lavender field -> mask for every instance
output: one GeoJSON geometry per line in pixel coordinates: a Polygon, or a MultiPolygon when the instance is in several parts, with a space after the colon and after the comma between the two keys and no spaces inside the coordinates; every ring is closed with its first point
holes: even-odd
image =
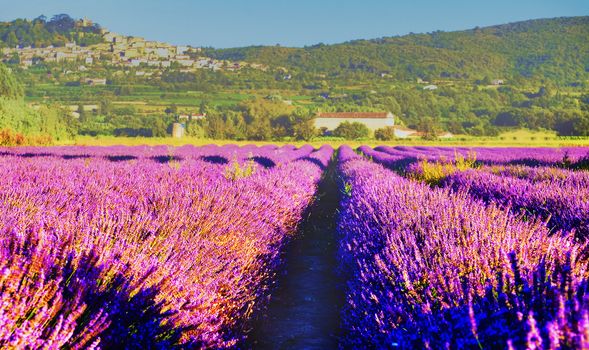
{"type": "Polygon", "coordinates": [[[351,147],[235,146],[210,146],[196,147],[25,147],[0,149],[0,348],[18,349],[318,348],[589,349],[589,248],[589,148],[531,148],[351,147]]]}

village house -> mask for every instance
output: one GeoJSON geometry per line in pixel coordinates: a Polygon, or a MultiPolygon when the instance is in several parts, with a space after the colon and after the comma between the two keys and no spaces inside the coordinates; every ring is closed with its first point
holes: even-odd
{"type": "Polygon", "coordinates": [[[129,59],[138,57],[140,54],[137,50],[133,49],[129,49],[120,52],[120,57],[124,59],[129,59]]]}
{"type": "Polygon", "coordinates": [[[147,64],[149,62],[145,59],[141,58],[137,58],[135,59],[131,59],[129,62],[130,66],[134,67],[138,67],[143,63],[147,64]]]}
{"type": "Polygon", "coordinates": [[[439,88],[435,85],[427,85],[423,87],[423,90],[427,90],[431,91],[436,90],[439,88]]]}
{"type": "Polygon", "coordinates": [[[161,58],[169,58],[170,56],[170,52],[168,48],[162,47],[158,47],[160,48],[156,48],[155,53],[155,54],[161,58]]]}
{"type": "Polygon", "coordinates": [[[315,127],[319,129],[323,128],[329,131],[332,131],[344,122],[358,122],[366,125],[369,129],[374,130],[389,126],[393,127],[395,118],[393,114],[389,112],[330,112],[328,113],[319,113],[314,120],[315,127]]]}

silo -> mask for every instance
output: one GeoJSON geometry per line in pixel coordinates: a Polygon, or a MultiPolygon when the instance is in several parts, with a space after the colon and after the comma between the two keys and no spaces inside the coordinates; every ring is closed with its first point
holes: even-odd
{"type": "Polygon", "coordinates": [[[184,124],[180,123],[174,123],[173,125],[172,132],[172,136],[175,138],[181,138],[183,137],[185,132],[185,128],[184,124]]]}

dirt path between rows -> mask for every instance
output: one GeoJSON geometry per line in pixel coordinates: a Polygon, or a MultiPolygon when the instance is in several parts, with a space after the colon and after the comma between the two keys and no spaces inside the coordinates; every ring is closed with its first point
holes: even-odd
{"type": "Polygon", "coordinates": [[[282,275],[277,279],[278,287],[273,293],[267,309],[259,315],[253,325],[253,329],[248,339],[248,347],[255,349],[337,349],[340,328],[340,312],[343,301],[343,287],[337,273],[337,241],[335,235],[336,219],[339,202],[338,190],[333,178],[334,168],[331,163],[324,179],[319,185],[318,192],[319,198],[310,209],[308,217],[301,225],[298,237],[290,244],[285,253],[285,264],[282,275]]]}

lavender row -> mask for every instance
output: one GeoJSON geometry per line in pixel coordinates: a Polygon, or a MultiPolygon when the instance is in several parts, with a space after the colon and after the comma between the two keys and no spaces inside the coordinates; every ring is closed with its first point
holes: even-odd
{"type": "Polygon", "coordinates": [[[349,147],[343,146],[339,154],[340,189],[344,194],[338,226],[342,265],[347,273],[347,303],[343,315],[345,339],[343,348],[524,348],[587,348],[586,328],[589,324],[589,307],[584,295],[586,288],[586,265],[571,238],[549,234],[545,226],[537,221],[525,222],[513,214],[471,199],[464,193],[453,193],[446,189],[433,189],[423,184],[407,180],[355,154],[349,147]]]}
{"type": "Polygon", "coordinates": [[[231,145],[220,146],[210,145],[199,147],[189,145],[180,147],[158,146],[150,146],[128,147],[124,146],[102,147],[91,147],[87,146],[75,147],[68,146],[47,148],[36,147],[0,148],[0,157],[11,157],[36,159],[49,157],[66,160],[77,159],[86,159],[90,161],[94,159],[101,158],[114,162],[127,161],[153,161],[161,163],[172,161],[195,160],[201,160],[212,164],[225,165],[235,162],[243,163],[249,160],[253,161],[258,166],[266,168],[306,157],[313,151],[313,146],[307,145],[297,148],[291,145],[287,145],[280,147],[273,145],[258,146],[252,145],[241,146],[231,145]]]}
{"type": "Polygon", "coordinates": [[[449,187],[456,191],[465,191],[475,198],[508,208],[515,212],[538,217],[546,220],[551,229],[575,233],[580,240],[585,240],[589,233],[589,177],[587,172],[544,167],[504,166],[486,166],[481,168],[461,170],[456,168],[455,164],[441,162],[439,167],[431,166],[427,169],[428,174],[424,174],[424,167],[428,165],[421,162],[412,163],[399,167],[399,163],[404,159],[400,157],[363,146],[358,149],[374,161],[389,168],[396,169],[409,177],[424,180],[434,179],[435,184],[444,187],[449,187]]]}
{"type": "Polygon", "coordinates": [[[497,175],[517,178],[530,181],[534,183],[541,182],[550,182],[557,186],[568,185],[589,187],[589,172],[585,171],[574,171],[552,167],[533,167],[518,165],[514,166],[485,166],[478,169],[480,171],[488,172],[497,175]]]}
{"type": "Polygon", "coordinates": [[[453,159],[458,155],[462,157],[474,156],[478,162],[489,165],[517,165],[540,166],[557,166],[574,167],[586,163],[589,153],[589,148],[585,147],[549,148],[516,148],[460,147],[435,147],[379,146],[374,149],[391,155],[413,160],[426,159],[433,161],[453,159]]]}
{"type": "Polygon", "coordinates": [[[575,232],[577,238],[582,241],[586,240],[589,234],[589,187],[583,182],[551,180],[534,182],[512,177],[496,175],[488,172],[471,169],[457,172],[449,175],[441,181],[441,186],[447,187],[457,191],[465,191],[475,198],[481,199],[488,203],[492,203],[507,207],[514,211],[540,217],[545,220],[550,228],[570,232],[575,232]]]}
{"type": "MultiPolygon", "coordinates": [[[[242,340],[244,323],[270,292],[269,286],[279,265],[280,250],[294,233],[305,209],[311,201],[322,173],[333,152],[329,146],[318,151],[304,155],[294,148],[286,149],[273,159],[286,161],[281,165],[231,181],[220,175],[220,167],[187,152],[177,167],[157,162],[132,161],[112,162],[99,154],[151,155],[150,151],[122,148],[100,151],[84,150],[92,159],[71,157],[67,161],[52,154],[29,157],[6,155],[0,158],[0,251],[0,348],[105,348],[234,347],[242,340]]],[[[221,149],[213,150],[225,157],[232,157],[234,149],[228,148],[225,155],[221,149]]]]}

